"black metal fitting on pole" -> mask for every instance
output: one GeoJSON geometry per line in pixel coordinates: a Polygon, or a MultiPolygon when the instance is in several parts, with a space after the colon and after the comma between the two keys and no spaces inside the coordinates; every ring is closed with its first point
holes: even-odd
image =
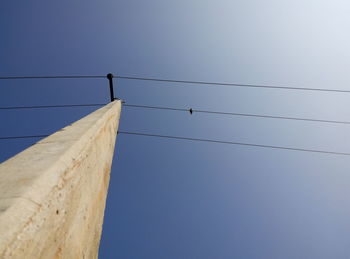
{"type": "Polygon", "coordinates": [[[109,80],[110,94],[110,98],[112,103],[115,99],[114,95],[113,80],[113,74],[109,73],[107,75],[107,79],[109,80]]]}

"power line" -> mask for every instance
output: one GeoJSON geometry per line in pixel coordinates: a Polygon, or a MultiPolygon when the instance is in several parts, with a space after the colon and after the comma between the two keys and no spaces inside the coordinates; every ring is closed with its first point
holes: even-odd
{"type": "Polygon", "coordinates": [[[220,86],[230,86],[241,87],[262,88],[278,89],[287,90],[295,90],[312,91],[331,92],[346,93],[350,93],[350,90],[334,89],[317,88],[295,87],[285,86],[265,85],[251,84],[231,83],[215,82],[199,81],[179,80],[171,79],[149,78],[141,77],[119,76],[114,76],[117,78],[129,80],[154,81],[157,82],[182,83],[185,84],[197,84],[201,85],[220,86]]]}
{"type": "MultiPolygon", "coordinates": [[[[175,136],[166,135],[152,134],[135,132],[125,131],[118,131],[118,134],[134,135],[141,136],[154,137],[171,139],[182,140],[201,142],[221,144],[226,144],[244,146],[264,148],[284,150],[295,151],[305,152],[318,153],[324,154],[337,155],[350,156],[350,153],[338,152],[323,150],[297,148],[282,146],[267,145],[250,143],[236,142],[216,140],[200,138],[195,138],[175,136]]],[[[23,139],[32,138],[41,138],[50,136],[48,135],[29,135],[27,136],[14,136],[0,137],[0,140],[23,139]]]]}
{"type": "MultiPolygon", "coordinates": [[[[294,117],[280,116],[266,115],[245,113],[223,112],[206,110],[192,109],[192,112],[210,114],[226,115],[233,116],[252,117],[259,118],[280,119],[289,120],[304,121],[325,123],[342,124],[350,125],[350,121],[343,121],[329,120],[306,118],[294,117]]],[[[100,107],[106,104],[67,104],[65,105],[50,105],[44,106],[46,105],[34,106],[18,106],[0,107],[0,110],[7,110],[30,109],[35,109],[56,108],[79,107],[100,107]]],[[[181,108],[177,108],[158,106],[153,106],[130,104],[125,104],[122,106],[126,107],[146,109],[166,110],[186,112],[189,112],[189,109],[181,108]]]]}
{"type": "MultiPolygon", "coordinates": [[[[256,114],[242,113],[224,112],[214,111],[204,110],[192,109],[193,113],[197,112],[198,113],[214,114],[223,115],[238,116],[249,117],[262,118],[279,119],[290,120],[303,121],[318,122],[325,123],[346,124],[350,124],[350,121],[344,121],[328,120],[316,119],[308,118],[292,117],[282,116],[264,115],[256,114]]],[[[158,106],[135,105],[133,105],[135,104],[125,104],[122,106],[128,107],[139,108],[152,109],[161,110],[165,110],[180,111],[189,112],[189,109],[179,108],[164,107],[158,106]]]]}
{"type": "Polygon", "coordinates": [[[184,140],[200,142],[214,143],[221,144],[226,144],[235,145],[265,148],[295,151],[307,152],[318,153],[335,155],[339,155],[350,156],[350,153],[337,152],[322,150],[309,149],[297,148],[281,146],[266,145],[249,143],[236,142],[226,141],[214,140],[210,139],[196,138],[183,137],[175,136],[164,135],[152,134],[133,132],[123,131],[118,131],[118,134],[134,135],[151,137],[155,137],[171,139],[184,140]]]}
{"type": "Polygon", "coordinates": [[[34,138],[38,138],[47,137],[50,135],[30,135],[28,136],[14,136],[0,137],[0,140],[4,140],[17,139],[21,139],[34,138]]]}
{"type": "MultiPolygon", "coordinates": [[[[287,90],[295,90],[312,91],[329,92],[346,93],[350,93],[350,90],[335,89],[317,88],[300,87],[284,86],[271,85],[255,84],[231,83],[220,82],[198,81],[185,80],[171,79],[153,78],[147,77],[133,77],[129,76],[115,75],[114,78],[129,80],[154,81],[152,82],[166,82],[173,83],[192,84],[204,85],[217,86],[229,86],[240,87],[261,88],[265,88],[287,90]]],[[[98,78],[107,78],[103,75],[55,75],[53,76],[1,76],[0,80],[23,79],[65,79],[98,78]]]]}
{"type": "Polygon", "coordinates": [[[125,104],[122,106],[126,107],[141,108],[149,109],[164,110],[181,111],[183,111],[188,112],[189,110],[190,109],[180,108],[165,107],[157,106],[151,106],[143,105],[129,104],[125,104]]]}
{"type": "Polygon", "coordinates": [[[81,79],[85,78],[89,79],[94,78],[106,78],[106,76],[98,75],[66,75],[58,76],[60,75],[56,75],[52,76],[2,76],[1,75],[0,80],[7,80],[26,79],[81,79]]]}
{"type": "Polygon", "coordinates": [[[34,109],[51,108],[57,108],[74,107],[91,107],[102,106],[106,104],[67,104],[65,105],[51,105],[43,106],[45,105],[37,106],[18,106],[4,107],[0,107],[0,110],[9,110],[26,109],[34,109]]]}

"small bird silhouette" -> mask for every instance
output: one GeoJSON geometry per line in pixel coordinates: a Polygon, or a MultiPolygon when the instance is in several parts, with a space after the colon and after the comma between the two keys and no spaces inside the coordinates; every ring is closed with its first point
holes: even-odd
{"type": "Polygon", "coordinates": [[[189,110],[189,111],[192,116],[193,111],[191,107],[189,110]]]}

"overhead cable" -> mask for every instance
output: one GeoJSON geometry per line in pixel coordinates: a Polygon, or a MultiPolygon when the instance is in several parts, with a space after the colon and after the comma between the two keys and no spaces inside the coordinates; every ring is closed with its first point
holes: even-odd
{"type": "Polygon", "coordinates": [[[67,104],[65,105],[49,105],[31,106],[14,106],[4,107],[0,107],[0,110],[9,110],[26,109],[34,109],[51,108],[58,108],[75,107],[91,107],[102,106],[106,104],[67,104]]]}
{"type": "MultiPolygon", "coordinates": [[[[133,135],[150,137],[154,137],[170,139],[183,140],[198,142],[202,142],[220,144],[224,144],[244,146],[263,148],[294,151],[305,152],[318,153],[332,155],[350,156],[350,153],[324,150],[308,149],[302,148],[298,148],[283,146],[268,145],[251,143],[235,142],[209,139],[199,138],[195,138],[176,136],[164,135],[144,133],[138,132],[122,131],[118,131],[118,134],[133,135]]],[[[29,135],[27,136],[14,136],[0,137],[0,140],[23,139],[34,138],[41,138],[50,136],[48,135],[29,135]]]]}
{"type": "Polygon", "coordinates": [[[276,149],[283,150],[296,151],[305,152],[318,153],[331,155],[335,155],[350,156],[350,153],[341,152],[337,152],[324,150],[309,149],[280,146],[267,145],[250,143],[234,142],[228,141],[214,140],[210,139],[196,138],[185,137],[175,136],[164,135],[152,134],[136,132],[124,131],[118,131],[118,134],[133,135],[150,137],[154,137],[170,139],[183,140],[199,142],[203,142],[221,144],[238,145],[243,146],[256,147],[263,148],[276,149]]]}
{"type": "Polygon", "coordinates": [[[25,79],[81,79],[85,78],[89,79],[94,78],[106,78],[106,76],[98,75],[55,75],[51,76],[0,76],[0,80],[6,80],[25,79]]]}
{"type": "Polygon", "coordinates": [[[0,140],[4,140],[17,139],[21,139],[36,138],[41,138],[50,136],[48,135],[28,135],[26,136],[12,136],[0,137],[0,140]]]}
{"type": "MultiPolygon", "coordinates": [[[[122,106],[127,107],[144,109],[167,110],[185,112],[189,112],[191,109],[191,114],[196,113],[212,114],[234,116],[249,117],[260,118],[277,119],[288,120],[303,121],[325,123],[338,124],[342,124],[349,125],[350,121],[327,120],[321,119],[306,118],[296,117],[280,116],[270,115],[256,114],[246,113],[224,112],[207,110],[195,109],[178,108],[159,106],[138,105],[134,104],[125,104],[122,106]]],[[[54,105],[50,105],[28,106],[14,106],[0,107],[0,110],[10,110],[33,109],[59,108],[80,107],[100,107],[106,104],[99,103],[101,104],[76,104],[54,105]]]]}
{"type": "MultiPolygon", "coordinates": [[[[116,78],[128,80],[139,80],[143,81],[164,82],[172,83],[191,84],[201,85],[220,86],[246,87],[255,88],[265,88],[287,90],[293,90],[312,91],[327,92],[346,93],[350,93],[350,90],[339,89],[319,88],[300,87],[276,85],[255,84],[233,83],[220,82],[202,81],[183,80],[175,79],[156,78],[148,77],[136,77],[119,75],[115,75],[112,77],[116,78]]],[[[68,79],[91,78],[106,78],[106,75],[55,75],[51,76],[0,76],[0,80],[23,79],[68,79]]]]}
{"type": "Polygon", "coordinates": [[[93,103],[95,104],[71,104],[53,105],[45,105],[27,106],[14,106],[0,107],[0,110],[14,110],[31,109],[37,109],[54,108],[79,107],[91,107],[102,106],[106,104],[97,103],[93,103]]]}
{"type": "MultiPolygon", "coordinates": [[[[324,123],[345,124],[350,124],[350,121],[325,120],[321,119],[304,118],[296,117],[279,116],[255,114],[245,113],[224,112],[214,111],[195,109],[192,108],[192,113],[197,113],[216,114],[220,115],[239,116],[247,117],[264,118],[274,119],[293,120],[301,121],[318,122],[324,123]]],[[[133,104],[124,104],[123,106],[127,107],[140,108],[148,109],[165,110],[180,111],[185,112],[189,112],[190,109],[178,108],[167,107],[159,106],[136,105],[133,104]]]]}
{"type": "Polygon", "coordinates": [[[197,81],[182,80],[168,79],[152,78],[140,77],[120,76],[116,75],[115,77],[117,78],[129,80],[138,80],[145,81],[164,82],[174,83],[191,84],[206,85],[215,86],[229,86],[240,87],[263,88],[277,89],[288,90],[295,90],[312,91],[331,92],[346,93],[350,93],[350,90],[335,89],[317,88],[298,87],[286,86],[266,85],[256,84],[252,84],[230,83],[219,82],[197,81]]]}

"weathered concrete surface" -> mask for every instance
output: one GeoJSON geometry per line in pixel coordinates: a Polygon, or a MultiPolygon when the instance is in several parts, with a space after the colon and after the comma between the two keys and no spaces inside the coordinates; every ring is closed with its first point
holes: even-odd
{"type": "Polygon", "coordinates": [[[121,101],[115,101],[44,139],[0,165],[0,258],[97,258],[110,171],[121,107],[121,101]]]}

